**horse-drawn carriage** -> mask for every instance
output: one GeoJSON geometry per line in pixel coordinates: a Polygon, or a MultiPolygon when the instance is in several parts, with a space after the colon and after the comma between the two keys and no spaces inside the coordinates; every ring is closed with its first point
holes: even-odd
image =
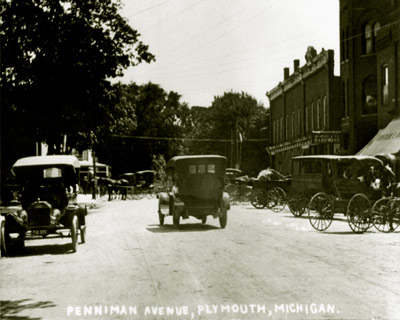
{"type": "Polygon", "coordinates": [[[261,209],[266,207],[270,209],[275,212],[278,212],[283,210],[286,204],[286,193],[290,190],[291,182],[290,177],[285,176],[273,169],[269,168],[261,171],[260,172],[255,180],[254,178],[252,185],[253,189],[250,197],[250,201],[253,206],[258,209],[261,209]]]}
{"type": "Polygon", "coordinates": [[[374,220],[378,225],[378,219],[374,217],[372,208],[373,204],[381,198],[389,186],[387,176],[391,175],[390,170],[385,167],[382,161],[374,157],[366,156],[343,156],[322,155],[318,156],[300,156],[292,159],[292,185],[287,201],[298,204],[296,209],[298,213],[308,211],[308,217],[311,224],[316,230],[325,231],[331,224],[336,213],[344,214],[352,231],[356,233],[363,233],[374,224],[374,220]],[[290,199],[292,194],[297,194],[296,199],[290,199]]]}

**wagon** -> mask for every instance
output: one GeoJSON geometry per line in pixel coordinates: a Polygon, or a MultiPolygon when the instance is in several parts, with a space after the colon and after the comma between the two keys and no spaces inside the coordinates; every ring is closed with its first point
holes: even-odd
{"type": "Polygon", "coordinates": [[[261,209],[266,207],[270,209],[275,212],[282,211],[286,205],[286,194],[289,192],[291,184],[291,178],[283,175],[277,171],[273,169],[268,168],[260,172],[257,178],[253,180],[253,188],[252,193],[250,199],[251,204],[257,209],[261,209]]]}
{"type": "Polygon", "coordinates": [[[177,156],[168,161],[166,168],[167,179],[166,182],[166,192],[162,192],[158,193],[159,205],[158,212],[160,225],[163,225],[165,217],[172,216],[174,226],[178,227],[180,223],[180,218],[187,219],[191,216],[201,220],[203,224],[206,224],[208,214],[219,219],[220,227],[225,229],[227,222],[227,213],[230,208],[229,200],[229,196],[224,190],[224,185],[225,171],[227,159],[225,157],[217,155],[193,155],[191,156],[177,156]]]}
{"type": "Polygon", "coordinates": [[[1,247],[3,253],[8,254],[15,245],[23,246],[25,240],[55,237],[71,237],[71,248],[74,253],[77,249],[78,235],[80,235],[81,243],[85,242],[86,227],[85,218],[87,212],[86,207],[77,204],[79,161],[75,156],[40,156],[38,157],[28,157],[20,159],[13,165],[12,169],[17,181],[22,186],[20,205],[11,210],[3,210],[4,221],[1,225],[1,247]]]}
{"type": "MultiPolygon", "coordinates": [[[[331,224],[336,213],[344,214],[351,229],[355,233],[362,233],[372,226],[372,204],[382,196],[382,190],[379,185],[379,178],[374,175],[384,169],[383,162],[375,157],[363,156],[341,156],[322,155],[318,156],[300,156],[292,159],[292,184],[289,196],[297,193],[297,199],[305,199],[304,210],[308,210],[308,218],[311,224],[316,230],[325,231],[331,224]]],[[[300,211],[300,202],[297,200],[298,208],[300,211]]]]}

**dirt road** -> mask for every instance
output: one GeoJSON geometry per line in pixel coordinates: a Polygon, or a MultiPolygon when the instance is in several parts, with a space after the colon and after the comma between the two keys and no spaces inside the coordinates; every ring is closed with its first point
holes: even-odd
{"type": "Polygon", "coordinates": [[[77,253],[69,253],[69,239],[38,240],[27,242],[23,254],[0,259],[1,285],[1,319],[181,319],[400,319],[400,233],[384,234],[373,230],[361,235],[353,234],[345,221],[335,220],[327,232],[321,233],[313,230],[307,219],[293,217],[289,212],[275,213],[246,206],[235,206],[228,212],[228,224],[225,230],[220,229],[218,221],[210,217],[204,226],[197,219],[182,220],[180,230],[172,228],[172,218],[168,217],[163,227],[158,226],[157,199],[136,201],[121,201],[103,202],[87,216],[87,242],[78,246],[77,253]]]}

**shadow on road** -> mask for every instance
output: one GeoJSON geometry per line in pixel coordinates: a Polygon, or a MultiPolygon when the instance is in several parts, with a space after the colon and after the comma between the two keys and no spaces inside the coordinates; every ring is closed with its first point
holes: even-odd
{"type": "Polygon", "coordinates": [[[166,224],[162,226],[161,226],[157,224],[149,225],[146,229],[151,232],[156,233],[161,233],[182,232],[201,232],[215,230],[221,230],[220,228],[212,225],[203,224],[199,223],[189,223],[185,224],[180,224],[178,228],[176,228],[171,224],[166,224]]]}
{"type": "Polygon", "coordinates": [[[19,312],[29,309],[48,308],[52,308],[56,306],[53,302],[49,301],[44,301],[34,302],[29,299],[23,299],[21,300],[17,300],[13,301],[7,300],[0,300],[0,309],[1,319],[8,320],[37,320],[42,319],[37,317],[23,316],[18,316],[19,312]]]}
{"type": "Polygon", "coordinates": [[[9,257],[15,257],[41,255],[47,254],[52,255],[57,255],[73,253],[72,251],[71,244],[67,243],[68,244],[60,244],[42,245],[26,246],[22,248],[15,248],[10,252],[9,257]]]}

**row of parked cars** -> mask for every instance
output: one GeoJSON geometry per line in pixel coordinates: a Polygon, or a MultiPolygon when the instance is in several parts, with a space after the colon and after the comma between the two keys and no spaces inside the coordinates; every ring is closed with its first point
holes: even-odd
{"type": "MultiPolygon", "coordinates": [[[[25,240],[59,236],[71,238],[71,251],[76,252],[79,239],[81,243],[85,243],[87,207],[77,202],[79,187],[79,161],[74,155],[53,155],[45,156],[28,157],[20,159],[13,165],[12,170],[20,187],[20,197],[18,202],[10,205],[1,207],[1,225],[0,242],[2,255],[7,255],[14,249],[23,245],[25,240]]],[[[191,216],[199,219],[205,224],[209,215],[219,219],[221,228],[225,228],[227,221],[227,213],[230,207],[228,194],[224,190],[224,180],[227,158],[216,155],[204,156],[180,156],[172,158],[167,164],[166,169],[167,176],[165,189],[158,194],[159,203],[158,212],[160,225],[164,225],[165,217],[172,216],[173,226],[178,227],[181,218],[185,219],[191,216]]]]}

